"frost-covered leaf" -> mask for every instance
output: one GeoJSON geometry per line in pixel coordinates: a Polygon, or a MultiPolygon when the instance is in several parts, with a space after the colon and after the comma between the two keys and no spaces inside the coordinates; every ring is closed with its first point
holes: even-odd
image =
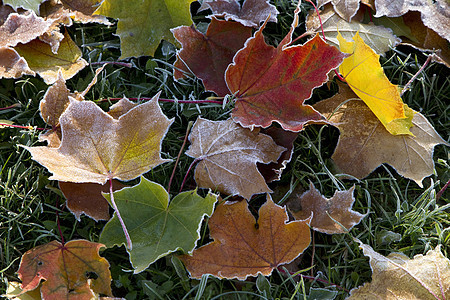
{"type": "MultiPolygon", "coordinates": [[[[374,50],[377,54],[382,55],[401,42],[401,39],[397,37],[393,34],[391,29],[372,24],[364,24],[355,20],[348,22],[337,15],[330,5],[326,5],[324,9],[320,13],[323,28],[327,43],[339,47],[339,42],[337,38],[339,32],[346,40],[350,40],[358,31],[360,36],[368,46],[374,50]]],[[[321,33],[321,29],[319,19],[315,11],[310,11],[310,14],[308,15],[306,25],[307,31],[314,33],[321,33]]]]}
{"type": "Polygon", "coordinates": [[[69,96],[70,92],[65,83],[66,82],[63,77],[61,72],[59,72],[58,77],[54,84],[49,87],[44,95],[43,99],[41,100],[39,109],[40,109],[41,118],[49,125],[53,127],[59,126],[59,119],[62,114],[70,104],[69,96]]]}
{"type": "Polygon", "coordinates": [[[244,0],[242,7],[238,0],[204,0],[199,10],[200,11],[210,8],[214,15],[223,17],[227,20],[232,20],[240,23],[248,27],[257,27],[268,18],[270,22],[277,22],[278,11],[275,6],[269,3],[269,0],[244,0]]]}
{"type": "Polygon", "coordinates": [[[365,104],[347,87],[341,86],[340,93],[329,99],[321,101],[313,106],[318,110],[339,128],[340,132],[338,143],[334,152],[332,158],[340,170],[345,173],[360,178],[366,177],[375,169],[383,163],[387,163],[395,168],[399,174],[413,180],[422,188],[422,180],[434,173],[433,151],[435,146],[439,144],[448,145],[439,135],[424,116],[417,112],[413,118],[411,131],[413,135],[391,135],[365,104]],[[347,99],[353,99],[339,107],[347,99]]]}
{"type": "MultiPolygon", "coordinates": [[[[196,242],[200,237],[200,228],[204,215],[211,216],[217,196],[210,193],[204,198],[200,196],[194,191],[189,191],[178,194],[169,202],[169,196],[165,189],[160,185],[141,177],[141,182],[133,187],[127,187],[119,191],[114,192],[114,199],[127,228],[133,243],[133,250],[128,250],[135,273],[142,272],[153,262],[169,253],[180,250],[190,254],[194,248],[196,242]]],[[[126,240],[116,214],[106,225],[99,239],[109,247],[116,245],[126,245],[126,240]]],[[[110,194],[103,195],[110,201],[110,194]]]]}
{"type": "Polygon", "coordinates": [[[169,160],[160,158],[160,149],[162,140],[173,120],[169,120],[162,112],[158,104],[158,94],[149,101],[132,109],[117,119],[110,116],[94,103],[89,101],[73,101],[61,116],[60,121],[62,132],[62,140],[60,148],[40,147],[23,147],[32,153],[33,158],[54,174],[50,179],[61,181],[76,182],[89,182],[103,184],[109,179],[114,178],[125,181],[133,179],[148,171],[152,168],[169,160]]]}
{"type": "Polygon", "coordinates": [[[176,43],[175,39],[169,29],[184,25],[191,25],[190,4],[193,0],[130,0],[126,1],[118,0],[105,0],[95,13],[109,17],[118,19],[117,34],[120,38],[121,44],[121,59],[129,57],[137,57],[147,55],[153,56],[155,51],[160,43],[163,39],[169,42],[176,43]]]}
{"type": "Polygon", "coordinates": [[[24,75],[36,75],[29,67],[25,59],[18,54],[14,49],[10,48],[0,48],[0,78],[19,78],[24,75]]]}
{"type": "MultiPolygon", "coordinates": [[[[330,2],[332,3],[334,10],[340,17],[341,18],[348,22],[350,22],[352,18],[357,12],[360,6],[360,0],[318,0],[317,2],[317,6],[320,7],[330,2]]],[[[322,17],[322,12],[321,15],[322,17]]]]}
{"type": "Polygon", "coordinates": [[[398,86],[391,83],[384,73],[384,71],[379,61],[379,56],[369,47],[364,42],[357,32],[353,38],[354,42],[348,42],[340,34],[336,37],[339,41],[341,51],[351,54],[349,57],[344,59],[343,63],[339,66],[339,71],[345,79],[350,88],[363,100],[390,133],[394,135],[405,134],[411,134],[410,130],[412,117],[411,111],[406,109],[399,92],[398,86]]]}
{"type": "Polygon", "coordinates": [[[192,26],[182,26],[171,30],[175,37],[183,46],[181,50],[177,52],[177,59],[174,65],[174,77],[178,79],[184,76],[183,72],[192,72],[203,81],[204,86],[208,90],[214,91],[217,95],[222,96],[229,94],[228,88],[225,82],[224,75],[227,68],[237,51],[243,47],[246,40],[251,36],[252,32],[251,28],[243,26],[239,23],[227,21],[219,20],[213,17],[205,35],[192,26]]]}
{"type": "Polygon", "coordinates": [[[42,1],[44,0],[3,0],[3,4],[8,4],[14,8],[16,10],[18,9],[16,8],[21,8],[31,10],[35,12],[35,14],[39,15],[39,7],[42,1]]]}
{"type": "Polygon", "coordinates": [[[243,280],[249,276],[256,276],[260,274],[268,277],[277,266],[292,261],[304,251],[310,244],[310,237],[309,220],[288,222],[288,216],[285,209],[275,204],[269,196],[266,202],[259,210],[259,216],[257,222],[248,208],[247,200],[231,204],[227,202],[219,205],[208,222],[211,237],[214,241],[195,250],[192,255],[184,255],[180,257],[185,264],[192,278],[200,279],[203,274],[210,274],[219,278],[237,278],[243,280]]]}
{"type": "Polygon", "coordinates": [[[257,162],[265,163],[276,162],[285,148],[277,145],[269,136],[244,128],[237,124],[231,119],[223,121],[210,121],[202,118],[198,118],[191,131],[189,138],[191,145],[185,155],[195,158],[199,162],[195,170],[195,179],[199,187],[213,189],[229,195],[240,195],[249,200],[253,194],[271,192],[264,179],[257,169],[257,162]]]}
{"type": "Polygon", "coordinates": [[[332,198],[326,199],[310,182],[310,187],[309,191],[290,199],[288,208],[296,220],[304,220],[310,217],[312,212],[313,215],[310,226],[317,231],[329,234],[345,233],[359,223],[365,215],[359,213],[351,209],[355,200],[353,195],[354,191],[354,186],[348,190],[344,191],[336,191],[332,198]],[[291,207],[302,207],[298,210],[292,209],[291,207]],[[341,225],[346,228],[341,228],[341,225]]]}
{"type": "Polygon", "coordinates": [[[59,71],[62,72],[64,79],[68,79],[72,77],[87,65],[87,62],[81,57],[82,55],[81,51],[66,32],[64,38],[61,42],[57,54],[53,53],[52,49],[50,45],[37,39],[35,39],[26,44],[19,44],[14,48],[26,61],[31,69],[40,75],[47,84],[52,84],[57,80],[59,71]]]}
{"type": "Polygon", "coordinates": [[[301,9],[297,7],[294,20],[290,31],[276,48],[265,43],[263,33],[266,23],[257,31],[253,37],[247,40],[245,47],[236,54],[226,73],[226,80],[229,90],[236,95],[236,103],[232,115],[233,119],[245,127],[251,128],[258,127],[268,127],[274,122],[278,122],[284,129],[297,132],[301,130],[308,121],[322,119],[323,117],[309,105],[304,105],[304,100],[310,97],[313,89],[323,84],[327,79],[327,73],[341,63],[345,55],[332,46],[328,45],[317,34],[313,39],[302,45],[289,46],[292,40],[292,34],[298,23],[298,13],[301,9]]]}
{"type": "Polygon", "coordinates": [[[375,17],[387,16],[390,17],[397,17],[403,15],[409,11],[417,11],[421,13],[421,18],[424,25],[438,33],[442,37],[450,41],[450,3],[446,0],[427,1],[419,0],[398,0],[394,1],[388,0],[375,0],[376,12],[375,17]]]}
{"type": "Polygon", "coordinates": [[[370,264],[372,271],[372,281],[358,288],[351,290],[349,300],[356,300],[360,299],[369,300],[382,299],[391,300],[425,300],[448,299],[450,296],[450,263],[449,259],[445,257],[441,251],[441,245],[438,245],[435,249],[427,251],[426,255],[417,255],[412,259],[401,253],[391,253],[386,257],[376,252],[369,246],[358,241],[365,255],[370,258],[370,264]]]}
{"type": "Polygon", "coordinates": [[[5,297],[8,299],[23,300],[41,300],[42,298],[41,299],[40,287],[37,288],[28,292],[24,293],[20,287],[21,284],[19,282],[9,281],[7,289],[6,294],[0,296],[5,297]]]}
{"type": "Polygon", "coordinates": [[[83,240],[74,240],[63,245],[57,241],[53,241],[47,244],[36,247],[28,251],[23,255],[18,272],[19,277],[22,281],[21,289],[25,292],[33,290],[39,286],[41,280],[45,280],[41,286],[41,295],[43,299],[68,299],[72,297],[81,300],[91,300],[95,295],[102,294],[110,296],[112,295],[110,286],[111,276],[109,269],[109,264],[107,260],[99,256],[98,252],[104,245],[83,240]],[[93,274],[88,276],[85,274],[93,274]]]}

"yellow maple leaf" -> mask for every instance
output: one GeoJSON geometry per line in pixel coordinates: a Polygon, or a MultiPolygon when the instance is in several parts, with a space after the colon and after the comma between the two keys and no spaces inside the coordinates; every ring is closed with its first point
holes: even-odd
{"type": "Polygon", "coordinates": [[[390,133],[394,135],[405,134],[413,135],[409,129],[413,126],[412,121],[414,111],[404,104],[401,98],[397,85],[392,84],[386,76],[379,62],[379,56],[368,46],[364,42],[357,32],[353,38],[354,42],[347,42],[339,32],[337,38],[339,41],[341,51],[352,55],[345,59],[339,68],[339,71],[343,76],[350,87],[367,105],[390,133]]]}

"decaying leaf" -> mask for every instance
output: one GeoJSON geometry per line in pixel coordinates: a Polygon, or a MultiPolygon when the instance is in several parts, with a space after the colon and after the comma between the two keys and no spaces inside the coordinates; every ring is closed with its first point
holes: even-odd
{"type": "Polygon", "coordinates": [[[158,104],[159,93],[149,101],[132,109],[117,119],[110,116],[94,103],[89,101],[73,101],[59,119],[63,136],[60,148],[40,147],[24,147],[32,154],[33,158],[54,174],[49,178],[53,180],[72,182],[87,182],[103,184],[109,179],[115,178],[126,181],[133,179],[148,171],[152,168],[169,160],[160,158],[161,142],[173,120],[169,120],[162,112],[158,104]]]}
{"type": "Polygon", "coordinates": [[[285,209],[275,204],[268,195],[266,203],[260,208],[257,222],[249,209],[246,200],[231,204],[227,202],[220,204],[208,222],[211,237],[214,241],[195,250],[192,255],[184,255],[180,257],[184,263],[192,278],[200,278],[204,274],[211,274],[219,278],[236,278],[243,280],[249,276],[255,276],[259,273],[268,277],[277,266],[292,261],[304,251],[310,244],[310,230],[308,226],[310,220],[288,222],[288,217],[285,209]]]}
{"type": "Polygon", "coordinates": [[[120,38],[121,44],[121,59],[129,57],[137,57],[145,55],[153,56],[161,40],[165,40],[174,43],[176,42],[169,29],[184,25],[191,25],[190,4],[193,0],[132,0],[126,1],[104,0],[95,13],[109,17],[118,19],[117,34],[120,38]]]}
{"type": "MultiPolygon", "coordinates": [[[[66,206],[79,222],[82,214],[84,214],[90,217],[96,221],[103,220],[110,220],[109,205],[106,199],[102,196],[102,192],[109,192],[109,183],[102,185],[94,183],[81,183],[61,182],[61,180],[58,184],[66,199],[67,199],[66,206]]],[[[113,180],[113,191],[121,189],[126,186],[115,180],[113,180]]]]}
{"type": "Polygon", "coordinates": [[[0,296],[5,297],[8,299],[23,300],[41,300],[40,286],[37,288],[28,292],[24,293],[20,287],[21,284],[19,282],[9,281],[7,289],[6,294],[0,296]]]}
{"type": "Polygon", "coordinates": [[[413,135],[391,135],[366,105],[347,87],[341,85],[339,94],[329,99],[321,101],[313,106],[318,110],[340,129],[340,137],[332,158],[340,170],[345,173],[360,178],[366,177],[375,169],[383,163],[387,163],[395,168],[399,174],[413,180],[422,188],[422,180],[434,173],[433,149],[438,144],[448,145],[439,135],[422,114],[416,112],[412,121],[414,125],[411,129],[413,135]],[[339,107],[347,99],[353,99],[339,107]]]}
{"type": "Polygon", "coordinates": [[[21,289],[25,292],[33,290],[39,286],[41,280],[45,280],[41,286],[41,295],[43,299],[68,299],[72,297],[82,300],[90,300],[95,296],[99,294],[112,295],[110,286],[111,276],[107,260],[99,256],[98,252],[104,245],[83,240],[74,240],[63,245],[57,241],[53,241],[47,244],[36,247],[28,251],[23,255],[18,272],[19,277],[22,281],[21,289]]]}
{"type": "Polygon", "coordinates": [[[326,199],[310,182],[310,189],[301,195],[295,195],[290,199],[288,207],[295,219],[300,220],[304,220],[308,218],[313,214],[310,226],[315,230],[323,233],[330,234],[345,233],[359,223],[365,215],[359,213],[351,209],[355,200],[353,195],[355,186],[345,191],[336,191],[332,198],[326,199]],[[301,210],[296,211],[290,207],[300,206],[301,210]],[[341,225],[346,228],[341,228],[341,225]]]}
{"type": "Polygon", "coordinates": [[[58,77],[54,84],[49,87],[44,95],[43,99],[41,100],[39,109],[40,109],[41,118],[49,125],[53,127],[59,126],[59,119],[63,112],[66,110],[70,103],[69,97],[70,93],[69,89],[66,86],[65,81],[61,72],[59,72],[58,77]]]}
{"type": "Polygon", "coordinates": [[[14,48],[26,61],[31,70],[33,70],[41,76],[47,84],[52,84],[57,80],[59,71],[61,71],[65,80],[72,77],[87,65],[87,63],[82,57],[82,52],[66,32],[56,54],[52,52],[52,47],[48,44],[37,39],[35,39],[26,44],[19,44],[14,48]]]}
{"type": "MultiPolygon", "coordinates": [[[[114,198],[123,219],[128,229],[133,245],[132,250],[127,250],[136,273],[142,272],[153,262],[169,253],[180,250],[190,254],[194,248],[196,242],[200,237],[200,227],[204,216],[211,216],[217,196],[210,193],[204,198],[200,196],[194,191],[189,191],[179,194],[169,202],[169,196],[165,189],[160,185],[141,177],[141,182],[133,187],[128,187],[114,193],[114,198]]],[[[116,214],[105,226],[99,239],[109,247],[126,244],[126,240],[116,214]]],[[[110,194],[103,195],[110,201],[110,194]]]]}
{"type": "Polygon", "coordinates": [[[253,128],[257,126],[266,128],[276,121],[286,130],[297,132],[303,129],[306,122],[313,120],[319,120],[324,118],[309,105],[303,105],[304,100],[310,97],[314,88],[323,84],[327,79],[327,73],[341,63],[345,55],[332,46],[325,43],[318,35],[303,45],[296,45],[290,46],[293,32],[298,23],[298,13],[301,7],[297,7],[293,24],[290,31],[276,48],[265,43],[263,35],[263,31],[267,22],[263,24],[253,37],[247,40],[245,47],[236,54],[226,73],[226,80],[229,90],[236,95],[236,103],[232,115],[233,119],[244,127],[253,128]]]}
{"type": "Polygon", "coordinates": [[[358,241],[365,255],[369,257],[372,271],[372,281],[358,288],[351,290],[349,300],[356,300],[360,299],[369,300],[381,299],[394,300],[425,300],[448,299],[450,296],[450,261],[441,253],[441,245],[438,245],[434,250],[430,250],[424,255],[417,255],[412,259],[401,253],[391,253],[386,257],[376,252],[369,246],[358,241]]]}
{"type": "Polygon", "coordinates": [[[450,3],[446,0],[427,1],[413,0],[398,0],[394,1],[386,0],[377,0],[375,3],[376,9],[376,13],[375,17],[387,16],[390,17],[395,17],[403,15],[409,11],[417,11],[421,13],[421,18],[424,25],[438,33],[441,36],[450,42],[450,3]]]}
{"type": "Polygon", "coordinates": [[[92,15],[102,2],[101,0],[61,0],[64,6],[74,11],[78,11],[86,15],[92,15]]]}
{"type": "Polygon", "coordinates": [[[242,8],[238,0],[204,0],[199,10],[200,11],[210,8],[214,15],[223,17],[227,20],[232,20],[240,23],[248,27],[257,27],[268,18],[270,22],[277,22],[278,11],[275,6],[269,4],[269,0],[245,0],[242,6],[242,8]]]}
{"type": "Polygon", "coordinates": [[[390,82],[386,76],[379,62],[379,56],[369,47],[364,42],[357,32],[353,38],[354,42],[347,42],[340,34],[336,37],[339,41],[341,51],[351,54],[348,58],[344,59],[343,63],[340,65],[339,70],[352,90],[363,100],[389,132],[394,135],[405,134],[411,134],[410,130],[412,117],[411,111],[406,109],[400,95],[398,87],[390,82]]]}
{"type": "Polygon", "coordinates": [[[252,35],[252,29],[235,22],[219,20],[213,17],[205,35],[197,30],[192,26],[182,26],[171,30],[175,37],[183,46],[181,50],[177,52],[177,59],[174,65],[174,77],[177,79],[184,77],[183,72],[191,72],[202,80],[206,89],[213,91],[220,96],[228,95],[229,91],[224,79],[224,75],[227,67],[231,63],[236,52],[243,47],[245,42],[252,35]]]}
{"type": "Polygon", "coordinates": [[[195,179],[199,187],[213,189],[229,195],[240,195],[249,200],[253,194],[271,192],[265,181],[263,176],[259,173],[256,164],[258,162],[265,163],[276,162],[285,148],[277,145],[269,136],[242,127],[235,123],[230,119],[223,121],[211,121],[199,117],[190,132],[189,139],[191,146],[185,154],[199,161],[195,171],[195,179]]]}
{"type": "Polygon", "coordinates": [[[14,8],[16,10],[18,9],[16,8],[21,8],[31,10],[35,12],[35,14],[39,15],[39,7],[42,1],[43,0],[2,0],[3,4],[8,4],[14,8]]]}
{"type": "MultiPolygon", "coordinates": [[[[339,47],[339,42],[337,38],[339,32],[346,40],[350,40],[358,31],[360,36],[369,47],[374,50],[377,54],[382,55],[396,45],[401,42],[401,39],[396,37],[393,33],[391,29],[385,27],[372,24],[365,24],[361,23],[356,20],[349,22],[343,19],[335,12],[330,4],[327,4],[320,13],[320,17],[323,25],[323,28],[327,43],[339,47]]],[[[308,32],[317,33],[321,33],[321,29],[319,19],[317,13],[311,10],[307,18],[306,27],[308,32]]]]}
{"type": "MultiPolygon", "coordinates": [[[[340,17],[341,18],[348,22],[350,22],[352,18],[357,12],[360,6],[360,0],[318,0],[317,2],[317,6],[320,7],[330,2],[332,3],[334,10],[340,17]]],[[[322,12],[321,15],[322,17],[322,12]]]]}

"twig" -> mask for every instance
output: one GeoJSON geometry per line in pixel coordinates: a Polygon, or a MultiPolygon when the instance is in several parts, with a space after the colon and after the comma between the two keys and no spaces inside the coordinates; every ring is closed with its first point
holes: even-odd
{"type": "Polygon", "coordinates": [[[193,122],[191,121],[190,120],[187,127],[185,136],[184,141],[181,147],[175,163],[175,165],[169,181],[167,191],[169,195],[172,182],[173,179],[175,174],[176,168],[177,166],[183,150],[187,141],[189,132],[192,126],[193,122]]]}
{"type": "Polygon", "coordinates": [[[2,126],[9,127],[25,129],[33,130],[34,129],[43,131],[44,130],[48,130],[44,128],[40,128],[31,126],[12,125],[13,124],[0,123],[0,127],[2,126]]]}
{"type": "Polygon", "coordinates": [[[0,111],[5,110],[11,109],[17,107],[21,107],[21,104],[20,103],[16,103],[14,104],[13,104],[7,107],[0,108],[0,111]]]}
{"type": "Polygon", "coordinates": [[[59,232],[61,240],[62,247],[63,246],[65,245],[64,235],[63,237],[62,231],[60,225],[59,211],[59,195],[56,200],[56,211],[57,225],[59,232]]]}
{"type": "Polygon", "coordinates": [[[109,179],[110,185],[110,195],[111,203],[116,214],[122,227],[124,233],[126,238],[127,243],[127,247],[131,252],[132,248],[132,242],[125,224],[121,216],[117,206],[114,199],[113,190],[113,185],[112,178],[109,179]]]}
{"type": "Polygon", "coordinates": [[[432,59],[432,55],[429,55],[427,59],[423,65],[417,72],[408,82],[404,87],[400,95],[401,96],[403,95],[412,83],[424,69],[428,64],[431,60],[432,59]]]}
{"type": "MultiPolygon", "coordinates": [[[[210,103],[219,104],[223,104],[223,101],[213,100],[179,100],[169,99],[159,98],[158,101],[165,102],[179,103],[194,104],[210,103]]],[[[145,100],[144,101],[152,100],[151,99],[153,98],[145,97],[141,97],[139,98],[126,98],[133,101],[145,100]]],[[[118,101],[122,99],[123,98],[109,98],[105,99],[101,99],[96,102],[114,101],[118,101]]]]}
{"type": "Polygon", "coordinates": [[[181,192],[184,186],[185,182],[187,179],[187,177],[194,164],[201,160],[202,159],[196,158],[191,164],[189,167],[187,172],[186,173],[181,186],[179,192],[181,192]]]}
{"type": "Polygon", "coordinates": [[[436,197],[436,201],[438,201],[447,188],[450,184],[450,179],[437,194],[436,197]]]}

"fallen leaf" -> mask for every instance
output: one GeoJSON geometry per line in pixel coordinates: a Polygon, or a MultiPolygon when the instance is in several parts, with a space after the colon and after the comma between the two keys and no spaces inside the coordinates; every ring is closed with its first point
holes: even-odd
{"type": "Polygon", "coordinates": [[[0,28],[0,47],[14,47],[20,43],[25,44],[40,36],[49,30],[53,22],[52,20],[46,20],[38,16],[33,12],[25,15],[23,14],[13,13],[9,14],[9,15],[5,22],[0,28]]]}
{"type": "Polygon", "coordinates": [[[108,114],[114,118],[115,119],[119,119],[120,116],[127,113],[129,111],[138,105],[138,104],[132,102],[126,98],[123,98],[109,108],[108,114]]]}
{"type": "Polygon", "coordinates": [[[379,62],[379,56],[369,47],[364,42],[357,32],[353,38],[354,42],[348,42],[339,34],[337,37],[340,43],[341,51],[352,55],[345,59],[338,69],[343,76],[350,87],[367,105],[390,133],[394,135],[405,134],[411,134],[410,129],[412,125],[410,116],[405,113],[404,104],[401,98],[398,86],[392,84],[386,76],[379,62]]]}
{"type": "Polygon", "coordinates": [[[95,11],[100,5],[102,1],[100,0],[61,0],[62,4],[66,7],[74,11],[78,11],[86,15],[92,15],[95,11]]]}
{"type": "MultiPolygon", "coordinates": [[[[109,205],[106,199],[102,196],[102,192],[109,193],[109,183],[102,185],[94,183],[79,183],[63,182],[61,181],[57,184],[67,200],[66,206],[79,222],[82,214],[85,214],[96,221],[103,220],[110,220],[109,205]]],[[[126,186],[115,180],[113,180],[113,191],[124,188],[126,186]]]]}
{"type": "Polygon", "coordinates": [[[225,20],[232,20],[240,23],[248,27],[257,27],[267,19],[271,22],[277,22],[278,11],[274,5],[269,4],[269,0],[245,0],[242,6],[242,8],[238,0],[205,0],[202,4],[198,11],[201,11],[210,8],[215,16],[220,16],[225,18],[225,20]]]}
{"type": "MultiPolygon", "coordinates": [[[[356,14],[359,9],[360,5],[360,0],[318,0],[317,3],[317,7],[320,7],[330,2],[332,3],[335,12],[343,19],[348,22],[350,22],[352,18],[356,14]]],[[[322,17],[322,12],[321,15],[322,17]]]]}
{"type": "Polygon", "coordinates": [[[109,17],[118,19],[117,34],[120,38],[121,46],[121,59],[129,57],[137,57],[147,55],[153,56],[161,40],[165,40],[174,43],[176,42],[169,29],[184,25],[191,25],[190,4],[193,0],[132,0],[128,1],[110,0],[104,0],[95,13],[109,17]]]}
{"type": "Polygon", "coordinates": [[[12,7],[8,5],[0,4],[0,26],[3,25],[6,20],[11,13],[15,13],[15,11],[12,7]]]}
{"type": "Polygon", "coordinates": [[[8,299],[31,300],[41,300],[42,298],[41,299],[40,287],[37,288],[31,291],[24,293],[20,287],[21,284],[18,282],[10,281],[9,283],[8,281],[8,286],[6,292],[6,294],[0,296],[5,297],[8,299]]]}
{"type": "Polygon", "coordinates": [[[199,117],[193,127],[189,136],[189,140],[191,145],[185,155],[195,158],[199,162],[195,170],[195,179],[198,186],[204,188],[209,188],[230,195],[239,195],[247,199],[251,198],[253,194],[271,192],[263,177],[258,171],[256,163],[259,162],[263,163],[276,162],[285,148],[277,145],[269,136],[242,127],[235,123],[230,119],[223,121],[210,121],[199,117]]]}
{"type": "Polygon", "coordinates": [[[17,11],[18,8],[21,8],[34,11],[38,16],[39,12],[39,7],[42,1],[43,0],[4,0],[2,1],[4,5],[7,4],[14,8],[17,11]]]}
{"type": "Polygon", "coordinates": [[[66,0],[61,2],[51,1],[46,1],[41,5],[40,9],[41,13],[40,14],[42,17],[54,19],[56,23],[61,23],[68,27],[72,25],[74,21],[84,23],[93,23],[91,22],[107,25],[107,26],[112,25],[105,16],[97,15],[92,15],[93,11],[97,9],[101,1],[91,0],[66,0]]]}
{"type": "Polygon", "coordinates": [[[104,245],[83,240],[74,240],[63,245],[57,241],[53,241],[47,244],[36,247],[28,251],[23,255],[18,272],[19,277],[22,281],[22,291],[27,292],[33,290],[39,286],[41,280],[45,280],[41,286],[41,295],[43,299],[67,299],[71,297],[75,297],[80,300],[85,299],[91,300],[93,296],[100,294],[112,295],[110,286],[111,276],[109,269],[109,264],[107,260],[99,256],[98,252],[104,245]]]}
{"type": "Polygon", "coordinates": [[[293,151],[294,146],[294,142],[298,135],[298,133],[282,130],[284,129],[273,127],[261,130],[261,133],[265,134],[271,137],[277,145],[286,148],[282,153],[276,162],[271,162],[267,164],[257,163],[258,170],[264,177],[266,182],[269,183],[275,181],[280,180],[282,172],[286,167],[286,165],[290,162],[293,151]]]}
{"type": "Polygon", "coordinates": [[[297,132],[303,129],[306,122],[313,120],[319,120],[324,118],[309,105],[303,105],[304,100],[311,96],[313,88],[320,86],[327,80],[327,73],[341,63],[345,55],[332,46],[328,45],[317,34],[313,39],[302,45],[289,46],[292,40],[292,34],[298,23],[298,13],[301,9],[297,7],[293,24],[290,31],[276,49],[264,42],[263,31],[267,22],[263,24],[253,37],[247,40],[245,47],[238,52],[226,72],[226,81],[229,89],[236,97],[236,103],[232,115],[233,119],[244,127],[253,128],[257,126],[266,128],[276,121],[286,130],[297,132]]]}
{"type": "Polygon", "coordinates": [[[158,104],[159,93],[149,101],[138,106],[121,116],[117,120],[107,114],[93,102],[87,101],[73,101],[61,116],[60,121],[63,139],[59,148],[41,147],[25,147],[32,155],[33,159],[40,163],[54,174],[49,179],[54,180],[80,183],[87,182],[103,184],[108,180],[114,178],[125,181],[132,180],[156,166],[169,160],[160,158],[161,142],[173,120],[169,120],[162,112],[158,104]]]}
{"type": "Polygon", "coordinates": [[[450,41],[450,6],[447,0],[426,1],[410,0],[398,0],[394,1],[386,0],[378,0],[375,2],[376,12],[375,17],[387,16],[390,17],[397,17],[403,15],[409,11],[417,11],[421,13],[421,18],[424,25],[438,33],[442,37],[449,41],[450,41]]]}
{"type": "Polygon", "coordinates": [[[19,44],[14,48],[27,62],[30,68],[41,76],[47,84],[53,84],[57,79],[60,70],[66,80],[72,77],[87,65],[87,62],[81,57],[82,55],[81,51],[66,32],[63,39],[60,44],[57,54],[53,53],[50,45],[37,39],[34,40],[26,44],[19,44]]]}
{"type": "Polygon", "coordinates": [[[313,215],[310,226],[315,230],[323,233],[330,234],[346,233],[348,231],[360,222],[365,215],[359,213],[351,209],[355,200],[353,195],[354,191],[354,186],[348,190],[342,191],[335,191],[333,197],[328,199],[325,197],[310,183],[310,189],[301,195],[295,195],[290,200],[288,206],[289,210],[296,220],[304,220],[313,215]],[[295,206],[301,206],[300,210],[291,209],[295,206]],[[341,228],[341,225],[346,228],[341,228]]]}
{"type": "Polygon", "coordinates": [[[438,134],[422,114],[416,112],[412,121],[414,125],[411,129],[413,135],[391,135],[384,127],[368,107],[347,87],[341,85],[339,94],[329,99],[318,102],[314,107],[327,117],[339,128],[340,132],[338,143],[332,157],[338,168],[345,173],[360,178],[366,177],[375,169],[383,163],[387,163],[396,169],[399,174],[413,180],[421,187],[424,178],[434,173],[433,151],[435,146],[439,144],[449,145],[438,134]],[[345,100],[352,99],[344,104],[345,100]]]}
{"type": "Polygon", "coordinates": [[[48,88],[43,98],[40,102],[40,106],[39,106],[41,117],[47,124],[53,127],[59,127],[59,119],[63,112],[66,110],[70,103],[69,98],[70,92],[65,83],[66,83],[61,72],[59,72],[57,80],[48,88]]]}
{"type": "MultiPolygon", "coordinates": [[[[374,50],[377,54],[382,55],[401,42],[401,39],[394,35],[391,29],[371,24],[364,24],[355,20],[348,22],[340,17],[333,9],[331,5],[326,5],[320,13],[321,20],[323,25],[323,29],[327,43],[337,47],[339,47],[339,42],[337,38],[339,32],[343,38],[349,40],[358,32],[360,36],[369,47],[374,50]]],[[[320,33],[322,32],[318,16],[316,12],[312,10],[307,17],[306,26],[307,31],[313,33],[320,33]]]]}
{"type": "Polygon", "coordinates": [[[366,300],[376,299],[417,300],[423,300],[448,299],[450,296],[450,261],[441,253],[441,245],[438,245],[434,250],[430,250],[424,255],[417,255],[412,259],[401,253],[391,253],[386,257],[376,252],[369,246],[358,241],[365,255],[370,258],[370,264],[372,271],[372,281],[350,291],[350,295],[349,300],[363,299],[366,300]]]}
{"type": "Polygon", "coordinates": [[[310,245],[310,237],[309,220],[301,221],[295,221],[287,223],[288,217],[285,209],[275,204],[268,195],[266,203],[259,209],[259,216],[257,222],[248,208],[247,201],[241,201],[233,204],[227,203],[220,204],[208,222],[211,237],[214,241],[195,250],[191,256],[187,255],[180,256],[192,278],[200,279],[203,274],[210,274],[219,278],[237,278],[244,281],[248,276],[256,276],[260,274],[268,276],[272,273],[273,269],[282,264],[289,263],[302,253],[310,245]]]}
{"type": "MultiPolygon", "coordinates": [[[[210,193],[204,198],[200,196],[194,191],[189,191],[178,194],[169,202],[169,196],[165,189],[160,185],[141,177],[140,183],[133,187],[128,187],[114,193],[114,199],[127,228],[133,243],[132,250],[127,249],[135,273],[141,272],[158,259],[174,251],[181,250],[187,253],[191,253],[195,246],[196,241],[200,238],[200,228],[203,218],[212,214],[217,196],[210,193]]],[[[99,239],[109,247],[116,245],[126,245],[126,240],[117,216],[115,216],[106,224],[99,239]]],[[[110,201],[110,194],[103,195],[110,201]]]]}
{"type": "Polygon", "coordinates": [[[225,72],[229,64],[231,63],[236,52],[243,47],[245,42],[252,35],[252,29],[244,26],[239,23],[219,20],[213,17],[205,35],[197,30],[192,26],[182,26],[171,30],[175,37],[183,46],[181,50],[177,52],[177,59],[174,65],[174,77],[177,79],[184,77],[184,73],[189,73],[190,71],[203,81],[204,86],[208,90],[213,91],[219,96],[226,96],[229,92],[224,77],[225,72]]]}
{"type": "Polygon", "coordinates": [[[25,59],[18,54],[14,49],[10,48],[0,48],[0,78],[19,78],[24,75],[36,75],[29,67],[25,59]]]}

